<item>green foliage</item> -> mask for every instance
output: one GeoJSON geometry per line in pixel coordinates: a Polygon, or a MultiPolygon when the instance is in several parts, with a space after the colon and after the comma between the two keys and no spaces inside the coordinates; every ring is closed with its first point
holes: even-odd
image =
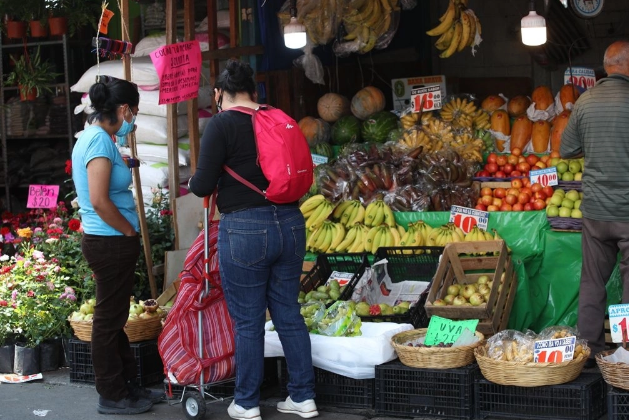
{"type": "Polygon", "coordinates": [[[89,26],[96,31],[98,23],[102,10],[102,0],[46,0],[49,9],[53,17],[67,17],[68,21],[68,28],[69,36],[72,37],[78,29],[89,26]]]}
{"type": "Polygon", "coordinates": [[[40,53],[40,48],[39,46],[34,54],[30,55],[26,54],[17,58],[12,55],[10,57],[14,64],[14,68],[12,72],[8,74],[6,81],[7,85],[15,85],[20,87],[21,94],[25,96],[35,88],[38,97],[44,92],[52,93],[51,85],[59,74],[54,72],[54,65],[50,62],[46,60],[42,60],[40,53]]]}

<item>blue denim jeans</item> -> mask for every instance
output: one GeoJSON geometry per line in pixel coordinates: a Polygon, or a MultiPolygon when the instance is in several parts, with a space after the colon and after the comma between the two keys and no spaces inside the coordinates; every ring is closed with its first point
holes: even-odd
{"type": "Polygon", "coordinates": [[[305,224],[303,216],[296,206],[269,206],[242,210],[222,215],[219,226],[218,249],[221,279],[229,311],[235,325],[236,360],[235,403],[246,409],[258,406],[264,373],[264,325],[268,308],[285,354],[289,376],[288,390],[293,401],[300,402],[314,397],[314,373],[312,363],[310,339],[297,300],[300,287],[300,278],[305,250],[305,224]]]}

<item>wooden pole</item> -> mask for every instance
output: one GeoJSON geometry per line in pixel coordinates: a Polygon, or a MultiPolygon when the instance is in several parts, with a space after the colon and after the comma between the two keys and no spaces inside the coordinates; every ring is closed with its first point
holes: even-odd
{"type": "MultiPolygon", "coordinates": [[[[135,166],[132,170],[134,187],[136,192],[136,200],[142,240],[146,262],[149,281],[151,292],[151,297],[154,299],[158,298],[156,282],[153,271],[153,264],[149,234],[145,215],[139,168],[135,166]]],[[[121,15],[122,41],[130,41],[128,32],[129,12],[129,0],[121,0],[121,15]]],[[[131,75],[130,56],[124,54],[123,61],[124,79],[131,81],[131,75]]],[[[129,146],[132,158],[137,159],[136,145],[135,140],[135,134],[131,133],[128,137],[129,146]]]]}

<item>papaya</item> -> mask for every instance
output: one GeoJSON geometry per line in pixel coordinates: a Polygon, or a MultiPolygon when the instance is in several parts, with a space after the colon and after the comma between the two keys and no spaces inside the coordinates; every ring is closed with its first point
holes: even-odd
{"type": "MultiPolygon", "coordinates": [[[[502,133],[506,136],[509,136],[511,132],[510,122],[508,113],[506,111],[498,109],[499,110],[495,110],[491,116],[491,130],[502,133]]],[[[504,152],[504,147],[505,141],[497,139],[496,142],[496,146],[499,152],[504,152]]]]}
{"type": "Polygon", "coordinates": [[[567,84],[562,86],[560,90],[560,101],[564,110],[568,109],[567,108],[567,104],[570,103],[574,104],[580,95],[578,88],[571,84],[567,84]]]}
{"type": "Polygon", "coordinates": [[[506,103],[505,99],[497,95],[490,95],[483,100],[481,104],[481,108],[486,111],[491,113],[497,110],[506,103]]]}
{"type": "Polygon", "coordinates": [[[524,150],[525,146],[530,142],[532,133],[532,128],[533,124],[530,120],[526,115],[521,115],[515,120],[511,130],[511,136],[510,145],[511,151],[518,147],[520,150],[524,150]]]}
{"type": "Polygon", "coordinates": [[[544,110],[548,109],[548,107],[552,105],[554,101],[553,97],[552,92],[548,86],[541,85],[535,88],[531,96],[532,101],[535,103],[535,109],[540,110],[544,110]]]}
{"type": "Polygon", "coordinates": [[[507,111],[511,117],[517,117],[521,115],[525,114],[531,102],[529,98],[523,95],[519,95],[510,99],[507,105],[507,111]]]}
{"type": "Polygon", "coordinates": [[[550,123],[546,121],[540,120],[541,121],[536,121],[533,125],[531,137],[532,141],[533,151],[536,153],[544,153],[547,151],[550,137],[550,133],[551,127],[550,123]]]}
{"type": "Polygon", "coordinates": [[[568,123],[571,114],[571,110],[565,110],[554,118],[552,127],[551,132],[550,142],[551,148],[551,152],[554,151],[559,152],[561,143],[561,138],[564,131],[568,123]]]}

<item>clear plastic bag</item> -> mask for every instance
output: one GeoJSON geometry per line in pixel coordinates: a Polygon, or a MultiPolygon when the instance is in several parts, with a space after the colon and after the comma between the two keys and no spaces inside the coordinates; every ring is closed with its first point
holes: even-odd
{"type": "Polygon", "coordinates": [[[311,301],[301,305],[300,313],[304,319],[309,332],[314,329],[315,329],[320,321],[323,317],[325,312],[325,304],[320,301],[311,301]]]}
{"type": "Polygon", "coordinates": [[[314,83],[323,85],[325,84],[323,67],[319,58],[312,52],[314,46],[309,40],[303,50],[305,54],[292,61],[295,66],[304,70],[306,77],[314,83]]]}
{"type": "Polygon", "coordinates": [[[403,10],[410,10],[416,7],[417,5],[417,0],[400,0],[400,4],[403,10]]]}
{"type": "Polygon", "coordinates": [[[351,301],[337,301],[325,311],[323,318],[319,321],[318,326],[317,333],[322,335],[339,337],[340,336],[356,336],[361,335],[360,327],[362,322],[355,312],[355,302],[351,301]]]}
{"type": "Polygon", "coordinates": [[[400,19],[400,11],[391,11],[390,14],[391,24],[389,25],[389,29],[376,40],[375,49],[382,49],[386,48],[390,44],[396,33],[399,25],[400,19]]]}

